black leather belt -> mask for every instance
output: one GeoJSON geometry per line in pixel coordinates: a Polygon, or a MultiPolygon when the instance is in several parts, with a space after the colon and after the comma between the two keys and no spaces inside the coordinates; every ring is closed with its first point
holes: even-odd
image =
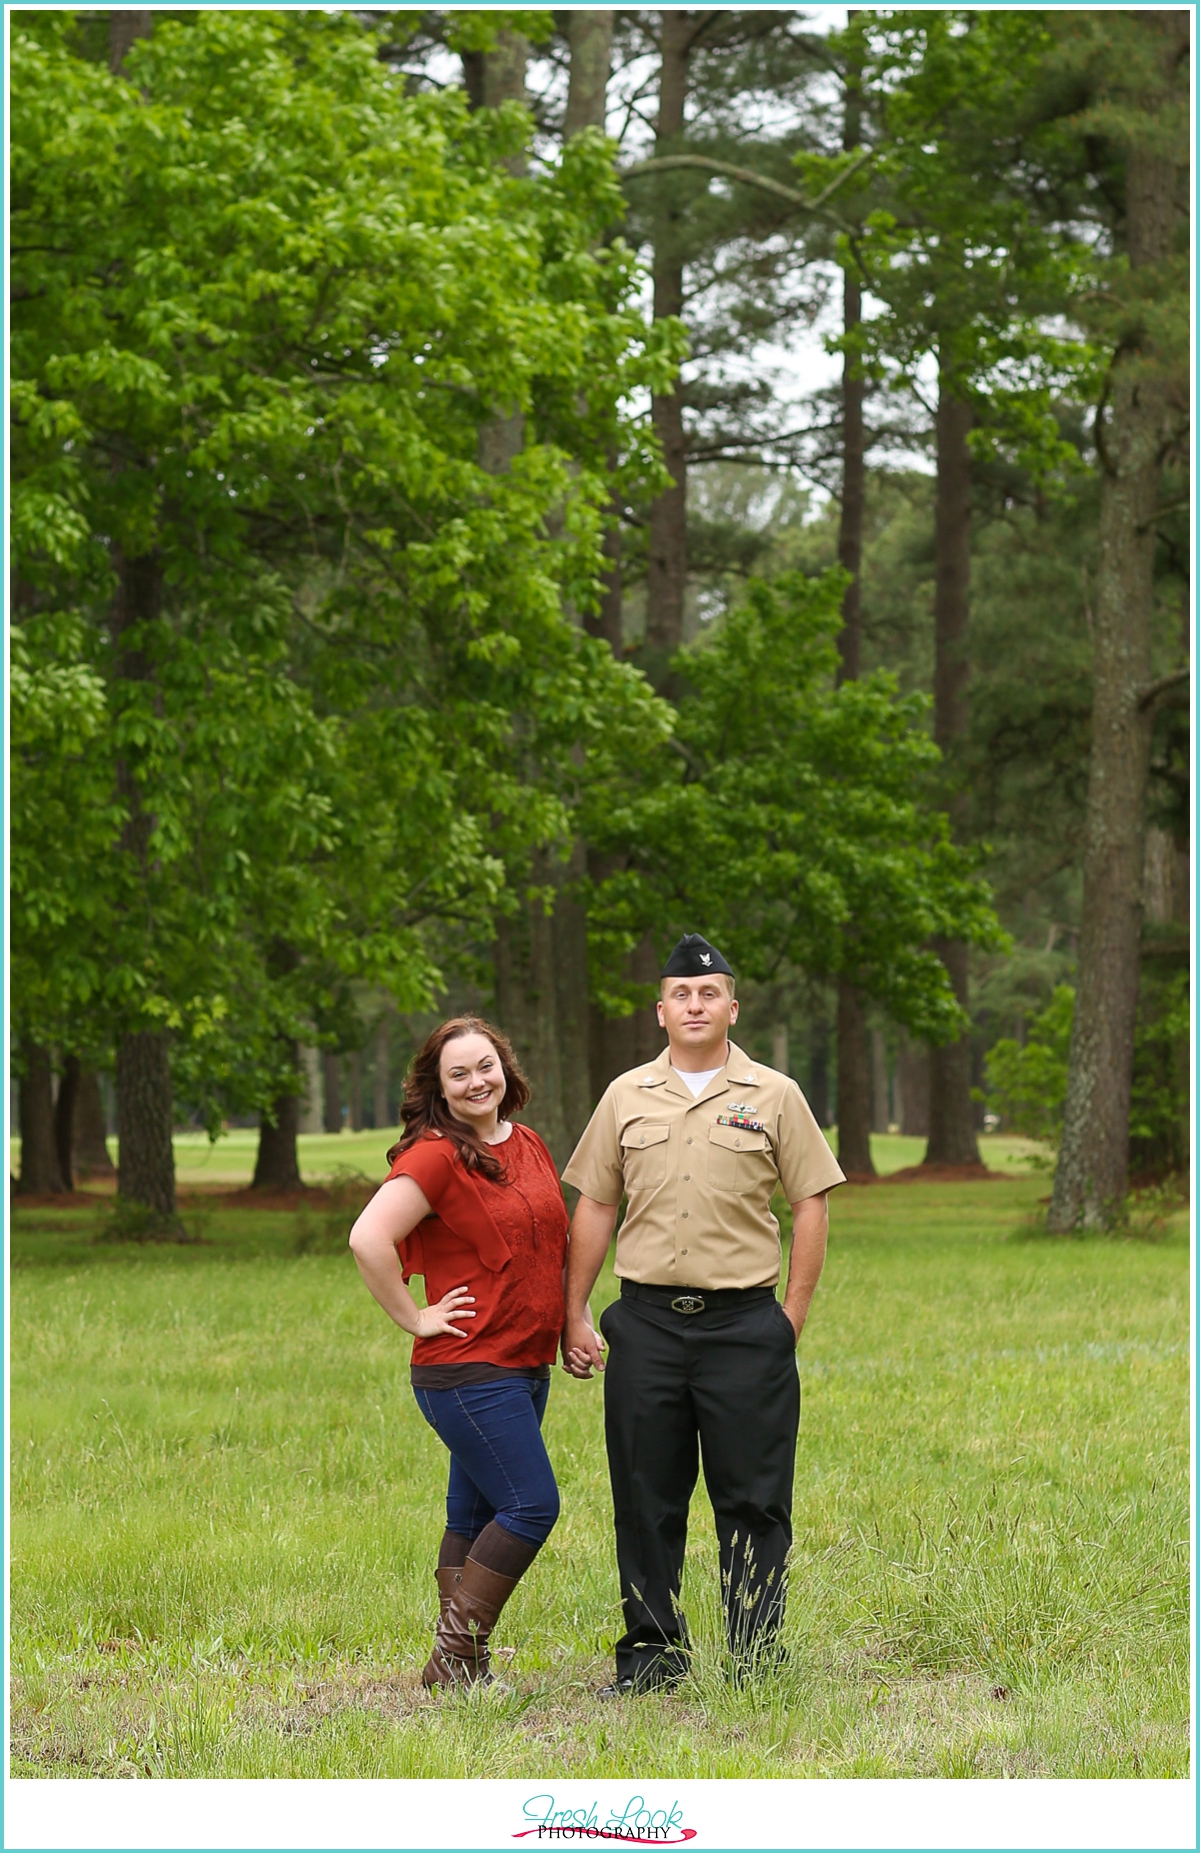
{"type": "Polygon", "coordinates": [[[771,1286],[717,1290],[640,1283],[622,1279],[620,1296],[666,1306],[682,1315],[692,1315],[709,1310],[716,1311],[733,1308],[768,1296],[775,1297],[775,1290],[771,1286]]]}

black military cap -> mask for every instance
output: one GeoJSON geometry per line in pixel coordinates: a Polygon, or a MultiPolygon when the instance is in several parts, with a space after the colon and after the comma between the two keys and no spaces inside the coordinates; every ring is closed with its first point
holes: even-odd
{"type": "Polygon", "coordinates": [[[721,953],[699,934],[685,934],[675,945],[661,973],[661,978],[702,976],[717,973],[733,976],[732,969],[721,953]]]}

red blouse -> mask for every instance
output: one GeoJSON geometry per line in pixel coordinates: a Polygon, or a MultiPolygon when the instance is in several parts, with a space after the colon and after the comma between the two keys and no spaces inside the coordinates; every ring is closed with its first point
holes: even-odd
{"type": "Polygon", "coordinates": [[[413,1340],[413,1366],[483,1362],[517,1370],[553,1363],[564,1320],[563,1270],[566,1256],[568,1220],[556,1169],[546,1146],[534,1131],[515,1123],[508,1139],[494,1149],[507,1174],[500,1184],[465,1169],[451,1140],[430,1132],[395,1160],[388,1177],[412,1176],[434,1210],[398,1247],[404,1280],[422,1274],[428,1303],[435,1303],[454,1287],[467,1286],[475,1296],[475,1319],[463,1322],[466,1338],[445,1334],[413,1340]]]}

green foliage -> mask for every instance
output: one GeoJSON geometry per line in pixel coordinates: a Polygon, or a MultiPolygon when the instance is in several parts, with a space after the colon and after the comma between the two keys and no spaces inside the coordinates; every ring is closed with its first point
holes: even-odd
{"type": "Polygon", "coordinates": [[[745,600],[707,637],[674,659],[686,689],[657,790],[632,792],[627,803],[588,820],[591,841],[625,848],[630,866],[601,885],[596,900],[613,925],[637,915],[681,928],[703,925],[748,977],[770,978],[785,961],[813,975],[847,974],[911,1028],[933,1040],[950,1040],[963,1021],[941,964],[926,944],[936,934],[998,947],[1004,943],[977,871],[979,857],[952,844],[945,818],[932,801],[940,755],[925,730],[926,700],[899,694],[894,677],[884,673],[832,687],[844,576],[835,569],[814,580],[797,573],[750,583],[745,600]]]}
{"type": "Polygon", "coordinates": [[[1086,247],[1047,213],[1044,168],[1029,135],[1032,96],[1054,42],[1046,15],[1036,11],[966,12],[952,9],[871,15],[850,31],[861,46],[864,91],[874,116],[874,158],[859,187],[861,228],[842,232],[839,260],[858,273],[882,308],[867,317],[853,340],[870,380],[921,395],[918,372],[925,356],[935,355],[944,388],[971,401],[976,416],[971,445],[980,458],[1003,453],[1046,484],[1077,467],[1077,452],[1059,429],[1054,400],[1064,389],[1098,377],[1099,357],[1062,315],[1093,276],[1086,247]]]}
{"type": "MultiPolygon", "coordinates": [[[[1148,976],[1143,982],[1136,1030],[1130,1120],[1132,1170],[1161,1173],[1181,1170],[1187,1161],[1186,1137],[1188,1090],[1186,1051],[1190,1030],[1189,980],[1186,970],[1164,977],[1148,976]]],[[[1073,985],[1059,984],[1048,1006],[1030,1021],[1025,1045],[1008,1038],[1000,1039],[987,1055],[989,1103],[1011,1130],[1056,1146],[1061,1136],[1075,993],[1073,985]]]]}
{"type": "Polygon", "coordinates": [[[1002,1118],[1005,1125],[1026,1136],[1057,1146],[1061,1134],[1074,999],[1073,986],[1058,984],[1049,1005],[1031,1020],[1025,1045],[1007,1037],[999,1040],[987,1054],[989,1104],[1002,1118]]]}
{"type": "Polygon", "coordinates": [[[13,455],[20,642],[14,823],[15,939],[27,1008],[45,1039],[104,1043],[120,1026],[149,1021],[172,1029],[180,1093],[208,1117],[262,1106],[291,1081],[286,1039],[347,1034],[352,983],[384,984],[403,1010],[426,1006],[441,983],[447,946],[481,936],[534,845],[564,836],[576,787],[575,742],[663,726],[633,673],[605,660],[563,615],[594,603],[613,446],[626,484],[658,482],[653,451],[622,408],[631,394],[669,379],[681,341],[674,323],[646,333],[629,250],[599,237],[620,209],[604,145],[586,137],[539,182],[514,179],[497,161],[529,132],[523,112],[470,115],[459,92],[410,98],[376,59],[374,41],[350,15],[202,12],[184,21],[162,16],[115,76],[76,54],[66,19],[32,15],[15,34],[13,77],[13,455]],[[479,463],[480,427],[515,410],[525,418],[525,446],[501,476],[479,463]],[[111,615],[132,572],[162,586],[115,634],[111,615]],[[83,807],[85,858],[55,805],[83,807]]]}

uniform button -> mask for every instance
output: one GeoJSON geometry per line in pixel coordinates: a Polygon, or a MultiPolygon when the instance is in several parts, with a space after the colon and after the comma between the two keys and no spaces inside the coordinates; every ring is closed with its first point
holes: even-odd
{"type": "Polygon", "coordinates": [[[686,1256],[689,1251],[686,1247],[681,1250],[681,1254],[686,1256]]]}
{"type": "Polygon", "coordinates": [[[689,1145],[693,1143],[693,1139],[690,1135],[687,1139],[687,1142],[689,1145]]]}
{"type": "Polygon", "coordinates": [[[683,1219],[687,1219],[690,1213],[685,1209],[682,1213],[683,1219]]]}
{"type": "Polygon", "coordinates": [[[740,1139],[735,1139],[735,1147],[740,1148],[740,1139]]]}
{"type": "Polygon", "coordinates": [[[683,1181],[690,1181],[690,1174],[684,1174],[683,1181]]]}

